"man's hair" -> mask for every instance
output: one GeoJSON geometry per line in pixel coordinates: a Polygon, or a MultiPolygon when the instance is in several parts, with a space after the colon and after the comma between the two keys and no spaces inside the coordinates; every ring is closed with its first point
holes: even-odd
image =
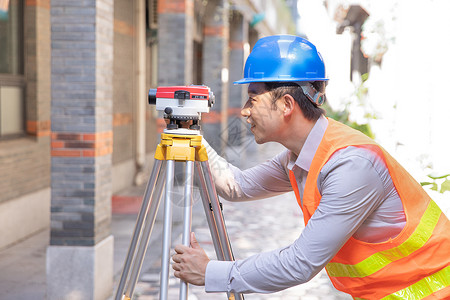
{"type": "MultiPolygon", "coordinates": [[[[303,91],[301,87],[294,82],[264,82],[266,90],[270,92],[272,97],[272,102],[274,106],[276,101],[276,100],[283,96],[287,94],[291,95],[294,99],[299,105],[306,119],[312,121],[316,121],[321,115],[325,115],[325,110],[321,108],[307,98],[303,91]]],[[[316,81],[311,83],[317,91],[324,92],[326,85],[324,81],[316,81]]]]}

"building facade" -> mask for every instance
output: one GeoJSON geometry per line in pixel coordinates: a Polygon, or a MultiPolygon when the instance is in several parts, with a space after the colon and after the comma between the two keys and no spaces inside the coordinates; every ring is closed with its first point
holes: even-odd
{"type": "MultiPolygon", "coordinates": [[[[148,89],[164,85],[204,84],[209,86],[217,97],[212,113],[203,116],[204,136],[216,147],[239,143],[243,124],[237,120],[245,93],[242,86],[233,86],[232,82],[240,78],[245,59],[256,40],[265,35],[284,33],[296,34],[292,1],[224,0],[87,0],[76,1],[56,0],[1,0],[0,8],[0,250],[50,226],[50,243],[47,253],[47,276],[54,285],[70,271],[76,289],[81,289],[88,298],[104,299],[111,290],[112,276],[111,195],[127,186],[145,183],[159,135],[164,125],[155,110],[146,103],[148,89]],[[102,279],[97,277],[99,267],[102,271],[102,279]],[[81,255],[84,259],[71,260],[81,255]]],[[[70,291],[48,286],[49,297],[61,298],[70,291]]]]}

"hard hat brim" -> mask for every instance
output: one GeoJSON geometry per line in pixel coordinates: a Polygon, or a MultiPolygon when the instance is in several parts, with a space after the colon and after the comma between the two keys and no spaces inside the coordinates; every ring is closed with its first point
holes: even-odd
{"type": "Polygon", "coordinates": [[[326,78],[320,78],[322,77],[314,78],[288,78],[290,79],[284,78],[283,79],[277,78],[272,78],[268,77],[270,78],[244,78],[237,81],[234,81],[233,84],[237,85],[242,84],[246,84],[258,82],[299,82],[303,81],[306,82],[323,81],[327,81],[330,79],[326,78]]]}

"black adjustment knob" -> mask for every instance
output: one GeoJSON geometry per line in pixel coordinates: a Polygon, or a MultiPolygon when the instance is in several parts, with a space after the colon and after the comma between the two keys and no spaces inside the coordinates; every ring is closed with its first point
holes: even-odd
{"type": "Polygon", "coordinates": [[[200,125],[198,124],[198,120],[192,120],[192,123],[189,128],[193,130],[200,130],[200,125]]]}
{"type": "Polygon", "coordinates": [[[172,114],[173,110],[171,107],[166,107],[164,110],[165,114],[169,115],[172,114]]]}
{"type": "Polygon", "coordinates": [[[170,123],[168,124],[167,124],[166,128],[169,129],[178,129],[178,125],[175,123],[170,123]]]}
{"type": "Polygon", "coordinates": [[[167,125],[166,128],[169,129],[177,129],[178,127],[178,125],[174,119],[170,119],[170,121],[167,125]]]}

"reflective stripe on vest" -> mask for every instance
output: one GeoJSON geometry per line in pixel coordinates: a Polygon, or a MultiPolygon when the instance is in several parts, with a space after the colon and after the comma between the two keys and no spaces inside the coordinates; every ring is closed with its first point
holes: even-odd
{"type": "Polygon", "coordinates": [[[434,201],[430,201],[428,207],[412,235],[404,242],[398,246],[387,250],[375,253],[364,260],[354,265],[329,262],[326,267],[329,276],[338,277],[364,277],[374,273],[392,262],[408,256],[408,255],[422,247],[428,240],[431,236],[442,212],[441,211],[434,201]]]}
{"type": "MultiPolygon", "coordinates": [[[[449,286],[450,286],[450,266],[449,266],[417,282],[406,288],[396,292],[381,299],[382,300],[398,300],[402,299],[415,300],[419,300],[431,295],[449,286]]],[[[356,297],[355,300],[367,300],[365,299],[356,297]]]]}

